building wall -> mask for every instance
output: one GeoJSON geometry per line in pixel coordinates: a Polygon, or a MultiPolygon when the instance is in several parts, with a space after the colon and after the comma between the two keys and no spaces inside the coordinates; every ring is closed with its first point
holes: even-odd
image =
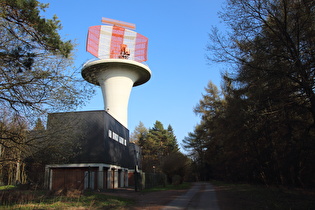
{"type": "MultiPolygon", "coordinates": [[[[54,168],[51,173],[52,179],[52,183],[51,190],[55,190],[54,191],[62,189],[75,189],[82,190],[87,188],[86,181],[87,180],[95,180],[95,176],[94,179],[89,179],[85,172],[94,172],[93,175],[94,177],[95,173],[95,168],[91,170],[92,169],[84,168],[70,168],[72,169],[66,168],[54,168]]],[[[91,184],[89,188],[95,189],[95,183],[91,184]]]]}
{"type": "Polygon", "coordinates": [[[56,138],[69,142],[69,152],[73,153],[71,158],[62,163],[46,165],[46,184],[51,190],[68,189],[109,189],[128,186],[128,170],[133,170],[137,166],[141,165],[141,151],[139,147],[129,142],[129,130],[126,128],[105,111],[85,111],[81,112],[51,113],[48,116],[47,131],[56,138]]]}
{"type": "Polygon", "coordinates": [[[112,164],[128,168],[134,168],[135,160],[134,152],[129,150],[135,147],[130,148],[129,137],[129,130],[126,128],[105,111],[85,111],[83,112],[51,113],[48,116],[48,122],[47,126],[48,130],[59,132],[60,138],[64,138],[67,141],[73,141],[79,145],[80,151],[77,151],[76,155],[67,162],[64,163],[99,163],[112,164]]]}
{"type": "Polygon", "coordinates": [[[60,165],[46,165],[46,184],[47,188],[54,191],[66,189],[75,189],[82,190],[89,189],[93,190],[100,189],[112,189],[120,187],[129,187],[128,178],[128,169],[117,166],[104,164],[91,164],[87,165],[83,164],[62,164],[60,165]]]}

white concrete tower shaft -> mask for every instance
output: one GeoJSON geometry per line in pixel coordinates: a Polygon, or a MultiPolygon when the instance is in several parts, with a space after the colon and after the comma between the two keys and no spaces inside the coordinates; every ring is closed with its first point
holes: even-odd
{"type": "Polygon", "coordinates": [[[151,76],[151,72],[148,66],[145,65],[136,61],[124,59],[103,59],[86,63],[83,67],[82,71],[82,75],[84,79],[93,84],[101,86],[102,92],[103,93],[104,109],[117,120],[128,129],[128,104],[131,91],[132,87],[140,85],[148,81],[151,76]]]}

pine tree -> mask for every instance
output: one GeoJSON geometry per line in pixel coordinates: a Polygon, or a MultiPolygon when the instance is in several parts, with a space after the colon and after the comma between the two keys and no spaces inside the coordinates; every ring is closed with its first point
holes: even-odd
{"type": "Polygon", "coordinates": [[[143,170],[147,172],[152,172],[154,165],[156,172],[161,171],[161,165],[163,158],[169,155],[174,152],[176,152],[179,150],[176,138],[174,134],[172,126],[169,125],[167,131],[163,125],[160,121],[156,121],[153,127],[148,130],[144,128],[143,124],[141,123],[137,126],[133,136],[134,141],[139,145],[142,151],[143,161],[143,170]]]}
{"type": "Polygon", "coordinates": [[[169,154],[174,152],[179,151],[179,147],[177,141],[177,139],[174,133],[174,131],[171,125],[168,125],[167,130],[168,140],[168,144],[167,149],[169,154]]]}
{"type": "Polygon", "coordinates": [[[63,41],[57,31],[62,28],[60,22],[55,15],[52,20],[43,18],[40,12],[45,10],[49,4],[42,4],[35,0],[0,0],[0,28],[1,32],[0,43],[0,101],[1,107],[28,117],[32,114],[41,114],[49,108],[57,110],[74,108],[83,102],[89,95],[89,89],[84,89],[86,85],[80,82],[72,71],[68,71],[72,64],[71,52],[73,48],[71,41],[63,41]]]}
{"type": "Polygon", "coordinates": [[[137,125],[134,131],[131,136],[130,140],[131,142],[139,144],[143,144],[144,139],[145,140],[148,133],[148,130],[147,129],[142,122],[139,122],[139,123],[138,127],[137,125]]]}
{"type": "Polygon", "coordinates": [[[35,126],[33,130],[40,131],[41,131],[45,130],[45,126],[43,124],[42,120],[39,118],[38,118],[35,124],[35,126]]]}
{"type": "Polygon", "coordinates": [[[314,179],[314,151],[315,111],[314,36],[315,2],[311,0],[300,1],[280,0],[268,0],[264,1],[256,0],[230,0],[221,16],[231,29],[223,38],[215,28],[210,35],[212,42],[208,49],[213,53],[209,58],[216,61],[232,63],[233,73],[224,75],[225,86],[223,87],[224,103],[223,109],[217,109],[217,103],[211,103],[214,93],[209,93],[209,102],[204,96],[202,106],[196,107],[195,111],[202,114],[202,124],[205,123],[202,133],[207,137],[206,156],[218,177],[238,181],[261,182],[259,183],[298,186],[315,186],[314,179]]]}

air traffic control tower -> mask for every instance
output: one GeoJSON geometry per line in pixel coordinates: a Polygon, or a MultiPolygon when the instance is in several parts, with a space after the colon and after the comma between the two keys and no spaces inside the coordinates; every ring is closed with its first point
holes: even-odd
{"type": "Polygon", "coordinates": [[[133,24],[106,18],[102,18],[102,22],[107,25],[93,26],[89,28],[87,42],[87,51],[99,59],[85,63],[82,70],[82,75],[85,80],[93,84],[101,86],[103,97],[105,111],[107,112],[128,129],[128,105],[130,93],[133,86],[137,86],[143,84],[149,80],[151,76],[151,71],[149,67],[142,62],[147,61],[147,54],[148,38],[134,31],[135,25],[133,24]]]}
{"type": "Polygon", "coordinates": [[[49,113],[46,127],[59,137],[67,141],[76,142],[71,147],[73,151],[78,151],[62,164],[57,164],[53,163],[45,166],[45,184],[47,188],[52,190],[69,189],[113,189],[121,187],[136,186],[137,181],[133,174],[142,170],[141,151],[139,147],[129,141],[129,131],[127,126],[128,106],[129,97],[133,86],[137,86],[143,84],[149,80],[151,76],[151,72],[148,66],[143,63],[147,58],[147,53],[148,39],[134,31],[136,25],[110,19],[104,18],[101,21],[107,25],[93,26],[89,28],[87,42],[87,51],[98,58],[84,64],[81,72],[84,79],[93,84],[101,86],[104,102],[105,110],[95,111],[87,111],[60,113],[49,113]]]}

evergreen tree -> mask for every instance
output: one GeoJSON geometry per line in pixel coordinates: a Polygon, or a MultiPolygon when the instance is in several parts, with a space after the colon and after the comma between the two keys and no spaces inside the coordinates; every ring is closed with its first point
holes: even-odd
{"type": "Polygon", "coordinates": [[[165,130],[163,125],[160,121],[156,121],[153,127],[154,128],[149,129],[148,139],[152,139],[153,142],[155,142],[156,149],[156,153],[160,161],[163,156],[169,155],[172,152],[178,151],[179,149],[176,141],[176,137],[174,136],[172,127],[169,124],[168,129],[170,130],[165,130]]]}
{"type": "Polygon", "coordinates": [[[211,153],[211,157],[207,158],[212,148],[215,148],[215,151],[219,151],[220,146],[222,146],[222,132],[225,127],[222,127],[224,123],[222,119],[222,115],[224,115],[225,105],[225,101],[221,98],[221,94],[216,86],[210,81],[205,89],[206,93],[202,95],[202,98],[194,109],[195,113],[201,116],[202,120],[195,128],[193,133],[188,133],[188,136],[184,138],[183,143],[184,148],[187,150],[194,161],[195,170],[198,171],[198,179],[205,180],[209,179],[211,171],[211,169],[209,165],[212,159],[216,159],[216,153],[211,153]]]}
{"type": "Polygon", "coordinates": [[[131,136],[130,141],[134,143],[140,144],[142,145],[148,133],[148,130],[147,129],[142,122],[139,122],[139,123],[138,127],[137,125],[134,131],[131,136]]]}
{"type": "Polygon", "coordinates": [[[177,141],[177,139],[174,133],[174,131],[171,125],[168,125],[167,129],[168,141],[167,149],[169,154],[176,151],[179,151],[179,147],[177,141]]]}
{"type": "Polygon", "coordinates": [[[169,125],[167,131],[163,125],[160,121],[156,121],[153,127],[148,130],[148,133],[141,122],[136,129],[133,136],[135,136],[134,140],[140,147],[142,151],[143,161],[143,170],[146,172],[153,172],[153,165],[156,172],[161,172],[161,164],[164,157],[170,155],[170,154],[179,150],[176,138],[173,132],[173,128],[169,125]]]}
{"type": "Polygon", "coordinates": [[[40,131],[41,131],[45,130],[45,126],[43,124],[42,120],[39,118],[38,118],[35,124],[35,126],[33,130],[40,131]]]}
{"type": "Polygon", "coordinates": [[[81,79],[77,79],[74,72],[68,71],[72,61],[71,54],[73,47],[72,41],[63,41],[57,31],[62,28],[60,22],[55,15],[52,20],[43,18],[40,12],[45,10],[49,4],[42,4],[35,0],[0,0],[0,27],[1,31],[0,42],[0,103],[2,108],[16,112],[20,115],[29,117],[30,115],[44,112],[47,108],[54,109],[69,109],[74,108],[82,103],[90,93],[85,84],[79,84],[81,79]]]}
{"type": "MultiPolygon", "coordinates": [[[[237,8],[247,8],[237,12],[248,15],[247,23],[238,22],[238,27],[233,28],[234,32],[238,33],[237,40],[238,55],[236,60],[239,64],[237,73],[233,79],[236,87],[234,93],[243,98],[243,105],[247,122],[242,125],[249,129],[243,137],[243,146],[246,142],[249,154],[245,160],[252,160],[250,165],[254,166],[251,171],[265,183],[274,183],[284,185],[298,185],[302,186],[315,184],[311,177],[315,176],[314,162],[305,157],[314,157],[315,153],[314,149],[315,109],[315,80],[314,69],[315,61],[313,53],[314,49],[314,38],[315,26],[314,22],[315,16],[315,1],[284,1],[268,1],[264,2],[254,1],[237,1],[231,4],[231,9],[236,12],[237,8]],[[248,35],[250,29],[258,25],[254,24],[260,24],[259,33],[255,32],[248,35]],[[245,24],[249,26],[248,30],[244,29],[245,24]],[[257,139],[253,143],[252,139],[257,139]],[[309,172],[301,173],[305,170],[309,172]]],[[[235,20],[236,16],[231,15],[231,10],[226,16],[228,20],[235,20]]]]}
{"type": "Polygon", "coordinates": [[[212,176],[230,180],[296,186],[315,186],[314,178],[315,172],[314,165],[315,153],[314,149],[315,117],[314,113],[315,107],[314,40],[314,14],[315,2],[310,0],[297,1],[281,0],[271,1],[249,0],[230,0],[221,16],[230,27],[231,32],[222,38],[215,28],[210,35],[213,44],[209,48],[213,54],[210,58],[216,61],[231,62],[234,70],[233,74],[225,74],[222,94],[219,93],[213,85],[209,84],[202,99],[196,107],[194,111],[202,117],[200,125],[184,141],[185,145],[198,159],[211,166],[212,176]]]}

